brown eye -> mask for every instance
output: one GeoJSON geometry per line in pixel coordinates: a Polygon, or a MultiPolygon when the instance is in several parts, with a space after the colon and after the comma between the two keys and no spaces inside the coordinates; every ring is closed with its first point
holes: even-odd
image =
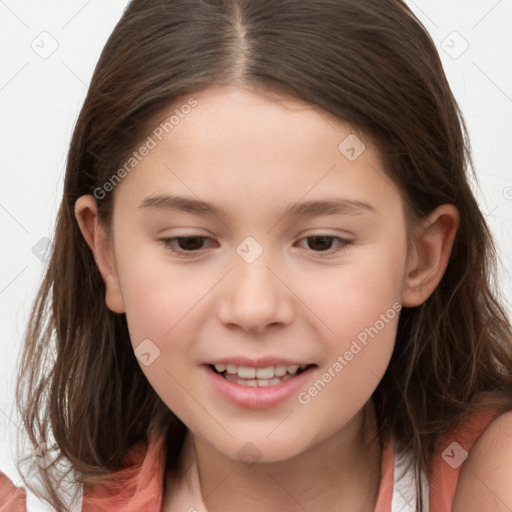
{"type": "Polygon", "coordinates": [[[328,250],[331,248],[334,238],[329,236],[312,236],[307,238],[309,247],[316,251],[323,251],[328,250]]]}
{"type": "Polygon", "coordinates": [[[166,248],[175,253],[181,255],[185,255],[188,253],[192,253],[201,250],[203,245],[204,241],[209,239],[209,237],[201,236],[184,236],[180,237],[175,237],[162,239],[160,240],[166,248]]]}
{"type": "Polygon", "coordinates": [[[316,235],[312,236],[306,237],[299,242],[306,240],[309,247],[308,248],[317,253],[336,253],[342,250],[351,244],[352,242],[348,240],[335,236],[323,235],[316,235]],[[332,247],[334,242],[338,242],[339,247],[333,250],[332,247]]]}

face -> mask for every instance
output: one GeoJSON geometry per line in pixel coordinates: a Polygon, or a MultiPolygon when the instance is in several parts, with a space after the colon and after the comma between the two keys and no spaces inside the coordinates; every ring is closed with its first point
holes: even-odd
{"type": "Polygon", "coordinates": [[[369,400],[388,366],[394,345],[406,270],[407,250],[404,205],[400,193],[383,171],[373,145],[346,124],[298,100],[273,98],[243,89],[211,88],[193,96],[198,102],[165,136],[153,137],[156,144],[116,188],[112,226],[112,255],[119,292],[110,294],[110,307],[126,314],[131,340],[143,372],[160,397],[194,434],[226,456],[236,460],[244,450],[256,450],[262,462],[288,459],[341,432],[369,400]],[[212,364],[237,374],[216,374],[212,364]],[[195,201],[210,205],[201,210],[195,201]]]}

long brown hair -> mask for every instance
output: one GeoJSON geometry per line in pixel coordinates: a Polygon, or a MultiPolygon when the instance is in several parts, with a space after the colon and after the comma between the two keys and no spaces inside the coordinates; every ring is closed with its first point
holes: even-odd
{"type": "MultiPolygon", "coordinates": [[[[496,253],[489,230],[468,182],[474,176],[466,125],[446,79],[434,42],[406,5],[398,0],[132,0],[103,49],[70,143],[62,202],[59,210],[51,259],[32,311],[20,364],[16,400],[32,445],[54,441],[80,483],[91,483],[120,469],[127,452],[153,428],[168,433],[168,467],[175,466],[187,427],[162,402],[144,376],[131,348],[125,316],[111,312],[104,303],[105,287],[90,250],[80,232],[74,216],[74,201],[107,183],[174,101],[216,84],[278,89],[337,116],[369,137],[380,152],[385,172],[401,191],[411,216],[421,219],[442,204],[454,204],[460,212],[460,224],[448,267],[440,284],[424,304],[401,311],[395,349],[389,366],[373,396],[381,436],[393,436],[399,450],[412,450],[418,489],[421,469],[430,474],[432,450],[437,439],[456,425],[484,391],[501,396],[507,409],[512,409],[512,333],[496,285],[496,253]]],[[[65,509],[56,487],[61,475],[57,464],[44,469],[37,468],[45,496],[57,511],[65,509]]],[[[108,192],[98,201],[101,221],[109,226],[114,195],[108,192]]]]}

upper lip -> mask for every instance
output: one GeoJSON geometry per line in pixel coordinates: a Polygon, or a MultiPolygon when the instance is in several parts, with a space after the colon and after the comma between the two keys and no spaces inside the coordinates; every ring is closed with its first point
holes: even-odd
{"type": "Polygon", "coordinates": [[[288,366],[289,365],[310,365],[313,363],[294,360],[289,360],[282,358],[269,356],[260,358],[250,358],[241,356],[239,357],[231,357],[219,358],[205,362],[205,364],[213,365],[220,364],[240,366],[255,368],[263,368],[280,365],[288,366]]]}

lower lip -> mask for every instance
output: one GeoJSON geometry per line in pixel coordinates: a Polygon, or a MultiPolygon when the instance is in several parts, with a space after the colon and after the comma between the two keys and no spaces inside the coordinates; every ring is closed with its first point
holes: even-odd
{"type": "Polygon", "coordinates": [[[259,409],[270,408],[283,402],[305,385],[315,367],[313,366],[307,369],[298,375],[282,383],[273,386],[259,387],[255,387],[240,385],[229,381],[212,370],[209,365],[203,365],[208,378],[215,389],[225,398],[231,402],[239,406],[251,409],[259,409]]]}

